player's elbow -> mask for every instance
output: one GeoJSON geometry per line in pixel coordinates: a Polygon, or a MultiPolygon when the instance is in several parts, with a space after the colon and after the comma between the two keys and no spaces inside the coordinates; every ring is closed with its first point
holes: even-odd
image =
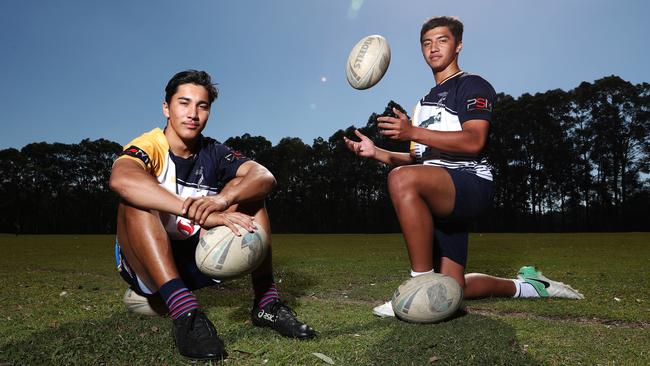
{"type": "Polygon", "coordinates": [[[486,144],[486,136],[479,134],[471,134],[471,138],[467,139],[466,143],[464,145],[464,152],[472,155],[476,155],[480,154],[483,150],[486,144]]]}
{"type": "Polygon", "coordinates": [[[133,184],[132,180],[130,180],[127,174],[123,174],[120,168],[112,170],[109,180],[109,188],[122,198],[126,198],[133,184]]]}
{"type": "Polygon", "coordinates": [[[277,186],[277,182],[275,178],[271,172],[267,169],[265,168],[261,175],[260,176],[260,182],[263,188],[263,191],[267,194],[271,192],[277,186]]]}
{"type": "Polygon", "coordinates": [[[117,174],[113,170],[109,179],[109,188],[116,193],[121,196],[125,189],[126,183],[124,179],[118,174],[117,174]]]}
{"type": "Polygon", "coordinates": [[[484,144],[482,143],[476,143],[472,144],[469,144],[465,147],[468,149],[464,152],[471,154],[472,155],[477,155],[481,153],[484,147],[484,144]]]}

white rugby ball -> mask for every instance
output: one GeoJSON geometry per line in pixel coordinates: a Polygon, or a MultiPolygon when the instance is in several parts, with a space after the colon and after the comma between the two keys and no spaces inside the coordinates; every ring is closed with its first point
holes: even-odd
{"type": "Polygon", "coordinates": [[[406,321],[418,323],[433,323],[441,321],[453,315],[458,309],[461,303],[463,296],[463,291],[459,284],[451,277],[437,273],[431,273],[412,278],[402,283],[394,293],[392,300],[392,304],[395,315],[399,318],[406,321]]]}
{"type": "Polygon", "coordinates": [[[195,252],[195,260],[200,271],[210,277],[221,280],[239,277],[250,273],[258,267],[266,257],[269,249],[269,240],[265,231],[260,227],[252,233],[237,225],[242,236],[236,236],[227,226],[218,226],[207,231],[201,238],[195,252]]]}
{"type": "Polygon", "coordinates": [[[379,82],[384,75],[390,63],[391,54],[389,45],[385,38],[380,35],[370,35],[362,39],[354,46],[349,55],[346,66],[346,74],[348,82],[353,88],[361,90],[370,88],[379,82]]]}
{"type": "Polygon", "coordinates": [[[168,311],[164,302],[160,296],[153,297],[145,297],[138,294],[130,288],[127,288],[123,297],[123,301],[126,307],[127,311],[136,314],[150,316],[160,316],[166,314],[168,311]]]}

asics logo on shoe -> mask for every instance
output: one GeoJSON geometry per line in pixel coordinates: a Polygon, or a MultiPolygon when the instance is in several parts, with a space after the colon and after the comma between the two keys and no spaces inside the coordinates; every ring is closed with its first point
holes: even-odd
{"type": "Polygon", "coordinates": [[[276,322],[276,316],[272,314],[268,313],[266,313],[263,309],[261,310],[260,310],[258,314],[258,318],[261,318],[267,320],[271,322],[276,322]]]}

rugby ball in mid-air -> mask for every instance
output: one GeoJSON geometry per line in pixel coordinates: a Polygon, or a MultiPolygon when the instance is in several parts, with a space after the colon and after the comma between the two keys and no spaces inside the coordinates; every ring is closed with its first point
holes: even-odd
{"type": "Polygon", "coordinates": [[[454,314],[458,309],[461,303],[463,296],[463,291],[459,284],[451,277],[437,273],[431,273],[412,278],[402,283],[394,293],[392,299],[392,305],[395,315],[399,318],[406,321],[418,323],[433,323],[441,321],[454,314]]]}
{"type": "Polygon", "coordinates": [[[209,277],[222,280],[239,277],[250,273],[258,267],[266,257],[269,249],[269,239],[265,231],[260,227],[252,233],[237,225],[236,225],[242,235],[237,237],[227,226],[218,226],[207,231],[201,238],[195,252],[195,260],[200,271],[209,277]]]}
{"type": "Polygon", "coordinates": [[[163,299],[159,296],[145,297],[138,294],[130,288],[127,288],[123,297],[123,300],[127,310],[129,312],[141,315],[152,316],[160,316],[166,314],[168,311],[163,299]]]}
{"type": "Polygon", "coordinates": [[[379,82],[384,75],[389,65],[391,56],[390,48],[385,38],[379,35],[370,35],[362,39],[354,46],[349,55],[346,66],[346,74],[348,82],[353,88],[361,90],[370,88],[379,82]]]}

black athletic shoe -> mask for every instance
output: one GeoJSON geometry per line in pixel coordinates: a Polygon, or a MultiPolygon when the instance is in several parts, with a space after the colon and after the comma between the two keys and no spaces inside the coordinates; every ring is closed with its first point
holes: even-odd
{"type": "Polygon", "coordinates": [[[255,326],[265,327],[269,327],[286,337],[296,338],[302,340],[314,338],[316,334],[312,328],[298,320],[294,311],[282,301],[276,299],[265,306],[261,309],[255,304],[251,312],[252,322],[255,326]]]}
{"type": "Polygon", "coordinates": [[[173,321],[172,334],[176,345],[181,355],[189,358],[198,359],[213,359],[226,358],[227,354],[224,344],[217,335],[215,328],[205,314],[200,309],[195,309],[178,318],[173,321]]]}

